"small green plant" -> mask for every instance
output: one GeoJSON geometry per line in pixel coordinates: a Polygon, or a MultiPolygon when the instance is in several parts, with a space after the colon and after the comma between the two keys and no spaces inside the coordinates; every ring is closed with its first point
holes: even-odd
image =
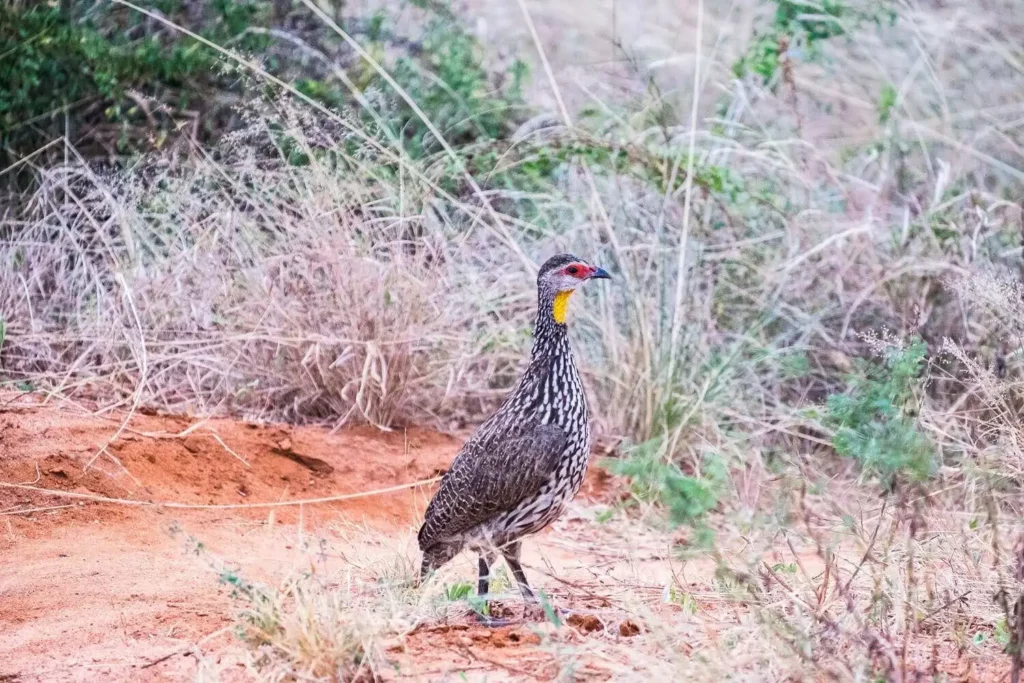
{"type": "Polygon", "coordinates": [[[880,94],[878,106],[879,122],[884,125],[890,120],[893,110],[897,102],[897,92],[893,85],[888,83],[883,86],[880,94]]]}
{"type": "Polygon", "coordinates": [[[784,377],[788,379],[797,379],[805,377],[809,375],[811,370],[809,357],[804,353],[800,352],[783,355],[779,360],[780,369],[784,377]]]}
{"type": "Polygon", "coordinates": [[[460,582],[445,586],[445,599],[450,602],[456,602],[465,600],[472,594],[472,584],[468,582],[460,582]]]}
{"type": "Polygon", "coordinates": [[[691,475],[685,474],[677,464],[666,459],[661,453],[661,445],[664,437],[657,437],[628,450],[625,458],[608,461],[605,465],[612,473],[630,478],[634,496],[641,500],[663,504],[668,509],[672,523],[697,525],[706,514],[717,507],[727,479],[727,472],[720,459],[710,455],[705,457],[698,471],[691,475]]]}
{"type": "Polygon", "coordinates": [[[917,392],[923,384],[922,375],[927,345],[919,339],[915,339],[905,347],[894,345],[886,346],[883,363],[860,362],[856,372],[848,376],[848,389],[843,393],[828,397],[825,423],[834,431],[833,446],[840,455],[856,459],[866,471],[878,476],[886,488],[891,488],[902,479],[920,482],[930,477],[935,467],[935,447],[928,437],[919,430],[916,416],[917,392]]]}
{"type": "Polygon", "coordinates": [[[1005,618],[997,621],[993,632],[993,636],[997,642],[1005,648],[1011,643],[1011,635],[1005,618]]]}
{"type": "Polygon", "coordinates": [[[896,23],[897,14],[883,2],[870,3],[865,7],[856,7],[843,0],[772,0],[776,6],[770,25],[757,33],[747,51],[733,66],[734,74],[739,78],[755,74],[764,85],[772,84],[781,65],[783,57],[791,50],[799,50],[810,61],[820,60],[822,56],[822,45],[831,39],[848,34],[853,27],[863,22],[870,22],[879,26],[896,23]]]}
{"type": "MultiPolygon", "coordinates": [[[[460,582],[445,586],[444,597],[447,602],[459,602],[463,601],[467,602],[472,610],[478,614],[486,616],[490,615],[490,608],[487,597],[478,595],[473,592],[473,585],[469,582],[460,582]]],[[[491,592],[500,592],[492,579],[491,592]]]]}
{"type": "Polygon", "coordinates": [[[666,602],[677,605],[690,614],[696,614],[698,609],[698,605],[693,595],[683,590],[675,585],[669,587],[666,602]]]}
{"type": "Polygon", "coordinates": [[[512,583],[508,574],[506,567],[500,566],[491,570],[490,591],[493,594],[501,594],[509,591],[512,587],[512,583]]]}

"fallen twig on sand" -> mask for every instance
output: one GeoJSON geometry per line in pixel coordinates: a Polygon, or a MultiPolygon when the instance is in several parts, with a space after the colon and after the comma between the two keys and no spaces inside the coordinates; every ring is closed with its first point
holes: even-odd
{"type": "Polygon", "coordinates": [[[8,488],[31,491],[46,495],[84,500],[100,503],[142,507],[152,507],[176,509],[237,509],[268,508],[329,503],[362,498],[385,494],[432,484],[440,481],[441,477],[435,477],[381,489],[319,498],[272,502],[240,504],[197,504],[123,499],[44,488],[22,484],[0,482],[0,488],[8,488]]]}

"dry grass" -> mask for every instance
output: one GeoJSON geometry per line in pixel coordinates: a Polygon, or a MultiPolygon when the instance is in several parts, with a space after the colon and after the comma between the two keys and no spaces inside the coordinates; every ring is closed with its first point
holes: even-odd
{"type": "MultiPolygon", "coordinates": [[[[366,529],[347,527],[308,532],[298,545],[306,548],[307,564],[272,585],[255,584],[211,560],[222,581],[233,587],[238,607],[236,629],[245,647],[238,656],[259,680],[389,680],[404,675],[434,680],[500,678],[640,680],[652,676],[699,681],[914,679],[923,674],[938,680],[989,679],[1006,668],[999,655],[1006,632],[998,605],[989,598],[1001,586],[999,572],[992,564],[990,527],[983,525],[970,531],[951,511],[933,511],[910,533],[911,512],[839,488],[793,501],[801,519],[745,525],[732,514],[717,522],[718,542],[714,552],[673,549],[670,538],[623,513],[596,523],[597,508],[575,509],[587,522],[560,522],[556,533],[537,539],[528,550],[528,572],[558,606],[591,621],[517,623],[511,628],[520,638],[510,642],[501,628],[485,638],[465,615],[473,608],[465,599],[453,598],[452,587],[471,580],[475,567],[470,558],[450,566],[420,589],[413,589],[412,530],[383,539],[366,529]],[[853,524],[836,516],[836,500],[859,520],[853,524]]],[[[517,591],[502,582],[496,597],[515,615],[521,608],[517,591]]],[[[210,661],[212,681],[219,669],[210,661]]]]}
{"type": "Polygon", "coordinates": [[[995,196],[1015,186],[1013,168],[984,161],[1015,154],[1012,134],[994,132],[1017,115],[1006,94],[1023,77],[992,41],[976,57],[978,37],[995,30],[1004,14],[904,9],[893,31],[858,29],[853,39],[828,46],[826,66],[834,86],[875,95],[907,68],[889,124],[859,113],[875,104],[818,92],[826,80],[820,65],[797,65],[795,82],[751,92],[752,83],[725,78],[746,37],[742,7],[730,23],[708,11],[698,111],[723,113],[688,123],[692,86],[653,91],[636,114],[626,119],[607,101],[601,127],[605,138],[634,150],[668,178],[686,176],[685,150],[694,141],[698,169],[719,169],[745,181],[744,193],[730,202],[674,182],[670,193],[570,163],[562,180],[537,200],[553,227],[542,228],[502,212],[500,191],[445,200],[438,192],[443,158],[402,162],[397,179],[380,174],[378,142],[365,140],[343,156],[347,172],[338,174],[322,159],[305,168],[288,165],[273,150],[267,127],[280,124],[304,147],[336,150],[353,136],[334,119],[288,106],[256,114],[250,131],[227,142],[215,158],[200,150],[155,160],[114,181],[77,166],[49,170],[27,219],[3,246],[2,313],[9,329],[4,364],[17,378],[44,385],[55,376],[64,391],[88,384],[114,397],[200,412],[228,409],[269,417],[342,421],[352,418],[377,424],[474,419],[513,378],[532,320],[531,268],[548,253],[564,247],[614,266],[619,286],[577,307],[577,330],[606,430],[642,440],[664,431],[667,411],[701,417],[719,395],[751,417],[769,416],[785,393],[822,395],[834,382],[836,352],[858,353],[855,331],[886,324],[933,338],[962,337],[964,322],[957,302],[936,301],[942,277],[1011,258],[1017,209],[995,196]],[[790,352],[812,354],[811,381],[785,382],[769,364],[790,352]],[[992,70],[999,87],[976,92],[965,71],[981,63],[992,70]],[[916,112],[949,101],[969,102],[972,108],[922,122],[916,112]],[[942,244],[923,226],[938,222],[959,236],[942,244]],[[956,128],[983,113],[993,121],[982,130],[956,128]],[[921,37],[913,60],[900,39],[907,34],[921,37]],[[911,87],[926,72],[931,88],[911,87]],[[842,124],[843,136],[819,128],[842,124]],[[878,59],[862,61],[862,50],[873,50],[878,59]],[[752,368],[751,355],[769,359],[752,368]],[[786,87],[796,88],[796,109],[786,87]]]}
{"type": "MultiPolygon", "coordinates": [[[[623,152],[629,163],[611,170],[583,154],[572,157],[543,186],[509,190],[478,176],[451,192],[464,149],[412,160],[392,140],[376,138],[354,112],[324,113],[295,98],[251,107],[248,127],[213,150],[179,148],[110,178],[78,163],[38,171],[44,181],[20,222],[0,227],[0,316],[5,326],[0,368],[6,377],[53,393],[99,399],[104,407],[150,405],[178,411],[319,422],[459,426],[479,420],[514,381],[529,343],[535,265],[556,250],[571,250],[614,271],[614,288],[589,292],[574,307],[574,334],[602,434],[648,444],[692,474],[712,456],[727,464],[728,485],[709,524],[725,608],[682,616],[680,605],[624,597],[615,608],[648,626],[644,648],[545,640],[558,659],[601,658],[620,679],[639,671],[696,680],[811,677],[862,681],[870,673],[908,681],[917,673],[951,675],[941,663],[993,655],[995,632],[1012,633],[1020,493],[1020,266],[1024,58],[1018,42],[1024,5],[1006,2],[891,2],[894,22],[872,2],[848,3],[867,17],[843,16],[848,34],[825,42],[817,59],[807,44],[794,44],[770,82],[734,77],[730,68],[771,20],[771,9],[756,3],[653,5],[633,14],[613,1],[579,17],[576,6],[532,5],[511,17],[488,5],[481,12],[515,48],[544,51],[534,97],[559,123],[524,129],[521,145],[556,149],[568,139],[623,152]],[[833,435],[820,418],[821,402],[844,388],[852,357],[871,355],[860,333],[884,327],[927,340],[932,350],[915,417],[943,461],[929,485],[886,493],[829,449],[833,435]],[[311,157],[308,166],[289,163],[284,137],[311,157]],[[618,16],[611,38],[589,24],[618,16]],[[564,40],[565,25],[575,25],[585,41],[564,40]]],[[[276,681],[294,666],[313,675],[371,675],[388,659],[379,644],[426,620],[423,596],[305,578],[256,599],[246,619],[276,681]]]]}

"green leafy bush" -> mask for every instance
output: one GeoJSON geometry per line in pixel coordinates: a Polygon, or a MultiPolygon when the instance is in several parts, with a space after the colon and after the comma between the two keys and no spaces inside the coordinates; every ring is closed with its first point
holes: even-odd
{"type": "Polygon", "coordinates": [[[692,475],[685,474],[677,464],[666,459],[662,454],[662,438],[658,437],[629,449],[623,459],[607,461],[605,467],[615,474],[627,477],[631,480],[633,494],[640,500],[659,503],[667,508],[671,521],[676,524],[698,524],[707,513],[715,509],[719,504],[721,495],[728,480],[728,474],[723,462],[717,457],[709,455],[705,457],[698,470],[692,475]]]}
{"type": "Polygon", "coordinates": [[[901,481],[924,481],[932,475],[936,464],[934,443],[919,430],[915,412],[917,391],[923,382],[921,378],[927,347],[919,338],[905,347],[888,347],[883,364],[860,362],[857,372],[848,377],[847,392],[830,396],[827,402],[826,424],[834,430],[833,446],[840,455],[856,459],[866,471],[877,475],[885,487],[890,488],[901,481]]]}
{"type": "MultiPolygon", "coordinates": [[[[135,141],[160,142],[173,127],[175,117],[200,103],[211,92],[228,88],[235,81],[216,68],[221,60],[216,51],[188,37],[165,28],[132,9],[104,6],[101,11],[89,11],[91,3],[77,3],[81,16],[47,4],[0,6],[0,145],[17,158],[67,131],[80,147],[83,138],[94,138],[104,150],[113,144],[122,152],[135,141]]],[[[216,43],[230,43],[233,49],[244,51],[265,50],[269,40],[265,33],[248,31],[252,26],[266,26],[270,4],[262,0],[219,1],[208,3],[195,31],[216,43]]],[[[178,0],[143,3],[174,21],[186,23],[183,6],[178,0]]]]}
{"type": "Polygon", "coordinates": [[[828,40],[848,34],[851,25],[866,21],[879,25],[895,23],[896,13],[885,6],[885,1],[862,3],[858,5],[842,0],[771,0],[777,5],[770,25],[756,33],[747,51],[733,66],[734,75],[741,78],[751,74],[758,76],[761,82],[766,85],[772,82],[780,66],[784,53],[795,47],[804,51],[808,59],[815,60],[821,58],[821,47],[828,40]]]}
{"type": "Polygon", "coordinates": [[[842,1],[824,0],[819,7],[810,6],[805,2],[794,2],[790,0],[775,0],[777,6],[770,26],[754,37],[746,54],[734,64],[733,69],[738,78],[755,73],[765,85],[772,81],[780,65],[781,56],[791,43],[795,42],[805,47],[813,54],[820,42],[845,33],[841,20],[848,8],[842,1]]]}
{"type": "MultiPolygon", "coordinates": [[[[69,12],[51,5],[0,6],[0,144],[12,158],[20,158],[67,131],[79,151],[88,156],[138,150],[161,144],[187,120],[198,122],[200,137],[207,140],[244,124],[230,109],[245,90],[245,79],[239,79],[216,50],[133,9],[104,3],[103,11],[92,11],[94,3],[78,0],[69,12]]],[[[519,60],[493,76],[484,66],[481,47],[446,9],[430,7],[435,15],[417,41],[389,32],[387,15],[379,12],[367,21],[353,20],[344,28],[365,43],[448,142],[457,148],[508,138],[526,114],[520,87],[528,72],[519,60]],[[383,61],[390,47],[398,47],[399,57],[383,61]]],[[[375,90],[384,124],[403,141],[407,155],[417,158],[441,151],[441,146],[412,106],[323,24],[313,17],[297,36],[330,59],[329,67],[312,60],[292,44],[272,37],[272,30],[291,20],[276,15],[269,0],[216,0],[187,4],[179,0],[151,0],[139,4],[166,19],[236,53],[255,55],[267,68],[305,94],[339,110],[353,101],[346,85],[332,75],[341,67],[362,90],[375,90]]],[[[367,130],[377,125],[366,116],[367,130]]],[[[290,14],[309,12],[299,7],[290,14]]]]}
{"type": "MultiPolygon", "coordinates": [[[[427,27],[422,44],[422,52],[417,56],[404,56],[398,59],[392,71],[393,77],[428,116],[433,125],[454,148],[473,143],[507,138],[521,120],[525,105],[522,98],[522,85],[527,73],[526,65],[518,60],[496,76],[497,86],[492,85],[492,77],[482,64],[482,50],[474,37],[451,18],[435,18],[427,27]]],[[[442,149],[424,122],[405,101],[396,98],[396,126],[404,139],[407,151],[414,159],[442,149]]]]}

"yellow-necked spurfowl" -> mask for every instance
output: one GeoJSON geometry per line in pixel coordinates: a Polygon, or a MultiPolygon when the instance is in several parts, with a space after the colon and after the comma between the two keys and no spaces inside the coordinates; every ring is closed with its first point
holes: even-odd
{"type": "Polygon", "coordinates": [[[585,394],[569,342],[566,320],[569,297],[587,280],[610,277],[606,271],[567,253],[549,258],[538,273],[538,309],[530,363],[517,386],[498,410],[478,428],[456,456],[428,507],[417,539],[423,554],[420,576],[421,580],[466,548],[479,553],[479,595],[488,595],[490,568],[501,551],[527,602],[536,601],[520,563],[521,537],[540,531],[556,519],[580,489],[587,469],[590,451],[589,415],[585,394]]]}

